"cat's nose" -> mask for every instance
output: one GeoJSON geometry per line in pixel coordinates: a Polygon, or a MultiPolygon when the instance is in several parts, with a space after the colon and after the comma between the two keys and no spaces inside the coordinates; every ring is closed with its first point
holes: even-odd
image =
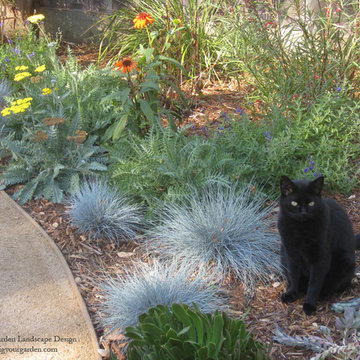
{"type": "Polygon", "coordinates": [[[302,206],[300,208],[300,213],[303,215],[307,214],[307,210],[306,207],[302,206]]]}

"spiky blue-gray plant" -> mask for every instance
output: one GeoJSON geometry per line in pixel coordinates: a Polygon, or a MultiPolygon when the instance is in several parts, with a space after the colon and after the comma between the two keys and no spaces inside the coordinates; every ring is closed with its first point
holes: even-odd
{"type": "Polygon", "coordinates": [[[256,280],[264,282],[268,281],[270,273],[280,273],[280,264],[278,252],[279,246],[278,235],[269,231],[270,222],[266,219],[272,208],[265,205],[265,199],[259,195],[253,195],[251,188],[246,187],[239,191],[220,186],[211,186],[200,193],[195,191],[192,197],[187,199],[179,204],[171,203],[165,204],[159,216],[160,222],[151,230],[145,244],[148,251],[157,252],[162,258],[176,256],[185,261],[200,264],[210,264],[216,274],[224,278],[230,274],[236,275],[243,283],[247,291],[253,291],[256,280]]]}
{"type": "Polygon", "coordinates": [[[84,183],[78,194],[70,199],[70,205],[68,208],[68,213],[71,219],[72,224],[82,232],[90,234],[88,235],[97,240],[101,238],[110,240],[114,240],[118,243],[120,239],[124,240],[131,239],[137,236],[139,230],[143,229],[144,220],[141,208],[137,205],[130,203],[127,197],[121,194],[113,188],[103,181],[97,180],[96,181],[84,183]]]}
{"type": "Polygon", "coordinates": [[[147,312],[149,308],[159,305],[170,306],[174,303],[186,304],[192,307],[194,303],[203,311],[207,313],[211,313],[218,309],[225,310],[224,300],[219,297],[219,289],[214,281],[214,275],[210,273],[204,268],[195,268],[190,264],[184,264],[179,265],[176,261],[165,263],[155,261],[151,264],[143,263],[134,263],[135,268],[130,271],[126,270],[126,276],[120,276],[114,279],[109,279],[104,286],[105,297],[106,299],[102,306],[102,309],[105,315],[102,320],[103,326],[111,331],[123,332],[127,326],[137,326],[139,315],[147,312]]]}

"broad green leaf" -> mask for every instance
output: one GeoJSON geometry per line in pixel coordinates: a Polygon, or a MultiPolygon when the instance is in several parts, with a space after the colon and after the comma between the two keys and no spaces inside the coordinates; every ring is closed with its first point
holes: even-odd
{"type": "Polygon", "coordinates": [[[220,339],[222,335],[223,327],[224,323],[223,319],[222,314],[217,314],[216,316],[215,314],[213,325],[213,331],[211,341],[216,344],[217,344],[220,339]]]}
{"type": "Polygon", "coordinates": [[[176,60],[172,58],[166,57],[162,55],[160,55],[159,58],[160,60],[167,61],[172,63],[177,67],[182,70],[185,75],[187,72],[183,65],[181,65],[181,63],[176,60]]]}
{"type": "Polygon", "coordinates": [[[184,308],[184,306],[174,303],[172,306],[173,313],[174,313],[177,319],[183,322],[186,326],[192,326],[190,318],[188,314],[184,308]]]}
{"type": "Polygon", "coordinates": [[[203,345],[204,343],[204,329],[202,320],[200,316],[194,312],[192,315],[192,320],[195,326],[196,331],[197,335],[197,340],[200,345],[203,345]]]}
{"type": "Polygon", "coordinates": [[[151,323],[143,323],[139,325],[142,332],[149,334],[152,338],[156,338],[162,336],[160,335],[165,335],[165,332],[157,326],[151,323]]]}
{"type": "Polygon", "coordinates": [[[142,99],[140,99],[139,102],[140,102],[140,106],[141,110],[146,117],[152,125],[155,121],[155,116],[153,111],[150,106],[148,102],[142,99]]]}
{"type": "Polygon", "coordinates": [[[120,138],[121,134],[125,128],[127,124],[128,115],[127,114],[123,114],[125,115],[122,115],[119,121],[117,122],[113,132],[112,137],[113,141],[117,140],[120,138]]]}

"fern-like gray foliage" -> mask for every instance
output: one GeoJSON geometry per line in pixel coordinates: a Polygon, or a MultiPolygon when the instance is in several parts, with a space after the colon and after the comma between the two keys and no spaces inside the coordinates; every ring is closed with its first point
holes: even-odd
{"type": "Polygon", "coordinates": [[[274,340],[283,345],[299,347],[316,352],[317,354],[309,360],[321,360],[329,358],[352,360],[360,360],[360,311],[355,311],[353,308],[349,307],[345,310],[343,318],[336,318],[336,329],[342,333],[342,341],[338,344],[330,335],[330,329],[325,326],[321,326],[319,329],[321,336],[288,336],[282,329],[278,328],[275,332],[274,340]]]}
{"type": "Polygon", "coordinates": [[[0,80],[0,106],[2,106],[6,100],[4,99],[10,95],[12,91],[10,83],[6,78],[0,80]]]}
{"type": "Polygon", "coordinates": [[[127,326],[137,326],[139,315],[147,312],[149,308],[162,305],[171,307],[172,303],[186,304],[191,307],[195,303],[201,311],[208,313],[213,313],[216,309],[225,310],[224,299],[220,297],[220,291],[215,281],[214,275],[210,273],[204,268],[195,268],[190,264],[185,264],[179,265],[176,261],[165,263],[161,263],[154,259],[153,264],[147,263],[134,263],[134,269],[130,270],[126,270],[126,276],[119,276],[114,279],[109,279],[107,283],[103,287],[106,299],[102,305],[102,310],[105,316],[102,319],[103,326],[111,332],[123,332],[127,326]]]}
{"type": "MultiPolygon", "coordinates": [[[[11,86],[8,80],[4,78],[0,80],[0,109],[1,111],[4,106],[5,102],[5,98],[9,96],[10,95],[12,91],[11,86]]],[[[3,117],[0,113],[0,137],[2,137],[8,134],[9,130],[9,129],[6,128],[6,124],[7,122],[5,117],[3,117]]],[[[1,144],[0,146],[0,158],[1,158],[3,150],[1,148],[1,144]]]]}
{"type": "Polygon", "coordinates": [[[141,201],[145,201],[151,207],[157,199],[176,201],[191,193],[193,187],[200,188],[210,184],[229,184],[236,169],[241,166],[237,160],[233,158],[231,152],[226,150],[214,140],[208,140],[196,135],[189,137],[185,136],[185,132],[173,132],[167,127],[163,129],[152,129],[143,139],[130,134],[126,137],[122,138],[114,148],[110,149],[110,153],[113,163],[110,171],[112,176],[120,187],[139,197],[141,201]]]}
{"type": "Polygon", "coordinates": [[[251,189],[246,187],[238,191],[222,186],[211,186],[200,192],[194,190],[193,195],[180,203],[166,203],[159,213],[159,223],[149,230],[148,237],[144,245],[149,252],[159,253],[162,258],[178,257],[184,261],[197,264],[210,264],[216,273],[223,278],[231,274],[236,275],[243,283],[250,293],[254,288],[256,281],[268,282],[270,273],[280,273],[280,264],[278,252],[279,245],[278,236],[268,229],[270,223],[267,217],[272,208],[266,206],[264,198],[258,195],[253,196],[251,189]]]}
{"type": "Polygon", "coordinates": [[[74,226],[78,228],[81,232],[88,233],[90,237],[96,239],[103,238],[109,240],[115,240],[118,245],[120,240],[126,240],[135,238],[140,230],[144,227],[143,211],[138,205],[130,203],[128,198],[120,193],[105,182],[100,180],[96,180],[91,182],[85,182],[78,193],[70,198],[70,205],[68,209],[68,213],[74,226]]]}

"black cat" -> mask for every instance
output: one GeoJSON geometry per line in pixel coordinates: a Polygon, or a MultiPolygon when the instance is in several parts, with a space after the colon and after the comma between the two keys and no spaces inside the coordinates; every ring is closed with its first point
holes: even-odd
{"type": "Polygon", "coordinates": [[[288,282],[287,290],[282,296],[282,301],[288,303],[296,300],[303,293],[307,294],[302,308],[307,315],[316,311],[316,306],[318,299],[331,293],[340,291],[349,285],[354,275],[355,267],[355,249],[360,247],[360,235],[354,236],[351,223],[346,212],[336,201],[321,197],[321,192],[324,180],[322,176],[312,181],[302,180],[291,181],[287,176],[282,176],[280,182],[281,195],[280,202],[280,213],[278,221],[278,226],[281,237],[281,260],[288,282]]]}

